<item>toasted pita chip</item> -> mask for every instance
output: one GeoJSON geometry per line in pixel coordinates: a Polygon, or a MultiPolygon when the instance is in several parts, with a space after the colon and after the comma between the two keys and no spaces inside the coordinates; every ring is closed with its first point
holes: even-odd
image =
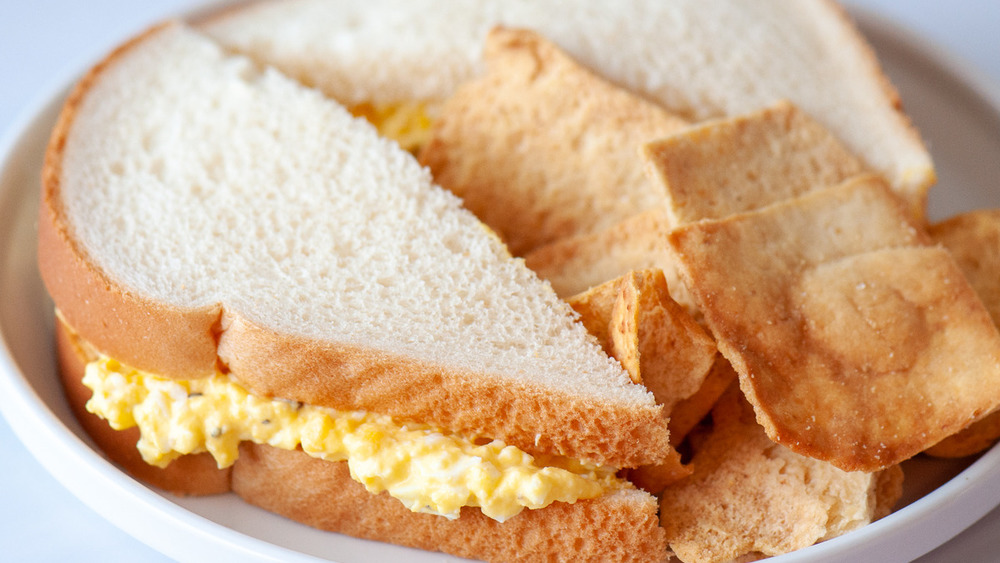
{"type": "Polygon", "coordinates": [[[694,395],[700,388],[713,365],[717,352],[715,342],[691,316],[669,296],[665,276],[658,270],[644,270],[630,273],[568,299],[589,331],[596,336],[609,354],[621,362],[635,382],[641,382],[652,392],[658,403],[664,406],[664,413],[667,417],[676,404],[694,395]]]}
{"type": "Polygon", "coordinates": [[[598,231],[665,201],[662,190],[645,177],[639,151],[641,144],[688,126],[684,120],[594,74],[532,31],[500,28],[489,34],[485,51],[488,74],[461,87],[445,105],[420,160],[430,168],[437,182],[462,197],[469,208],[502,237],[516,256],[560,237],[598,231]]]}
{"type": "Polygon", "coordinates": [[[933,240],[948,249],[983,302],[996,324],[1000,324],[1000,209],[991,209],[968,212],[929,226],[929,234],[933,240]]]}
{"type": "Polygon", "coordinates": [[[925,450],[926,454],[941,458],[961,458],[982,452],[994,445],[1000,437],[1000,412],[995,412],[977,421],[925,450]]]}
{"type": "MultiPolygon", "coordinates": [[[[931,237],[948,249],[988,310],[995,325],[1000,321],[1000,209],[968,212],[933,225],[929,229],[931,237]]],[[[938,457],[963,457],[983,451],[995,443],[1000,436],[1000,412],[995,412],[928,449],[926,453],[938,457]]]]}
{"type": "Polygon", "coordinates": [[[749,114],[704,123],[663,139],[654,141],[642,147],[649,173],[668,188],[669,208],[673,226],[708,218],[715,219],[755,209],[803,194],[815,188],[837,184],[863,172],[864,165],[824,127],[786,100],[769,107],[749,114]]]}
{"type": "Polygon", "coordinates": [[[633,270],[657,269],[664,273],[671,297],[697,319],[700,315],[692,297],[680,279],[676,264],[666,240],[669,229],[664,207],[660,206],[631,217],[609,228],[596,233],[567,237],[542,246],[525,255],[526,264],[541,277],[549,281],[560,297],[567,298],[624,275],[633,270]]]}
{"type": "MultiPolygon", "coordinates": [[[[646,370],[640,368],[640,345],[640,335],[654,329],[646,319],[647,311],[641,309],[643,306],[641,293],[645,288],[636,287],[637,281],[634,273],[626,276],[619,285],[617,297],[611,308],[608,326],[610,345],[613,355],[625,369],[634,383],[643,383],[643,374],[646,370]]],[[[646,357],[647,362],[653,358],[646,357]]]]}
{"type": "Polygon", "coordinates": [[[676,404],[693,396],[702,386],[718,355],[715,340],[685,310],[670,297],[667,284],[661,271],[655,270],[629,274],[622,286],[622,302],[636,301],[639,316],[638,329],[643,383],[652,392],[658,403],[664,405],[664,412],[672,412],[676,404]]]}
{"type": "MultiPolygon", "coordinates": [[[[634,382],[644,384],[664,408],[664,415],[669,416],[675,405],[688,399],[699,392],[714,363],[717,353],[714,341],[683,308],[670,298],[664,276],[658,269],[630,273],[568,299],[589,331],[596,336],[609,354],[619,360],[634,382]]],[[[674,450],[667,462],[654,466],[645,466],[629,471],[629,480],[643,489],[655,493],[668,484],[690,474],[691,469],[681,463],[681,456],[674,450]]]]}
{"type": "Polygon", "coordinates": [[[903,496],[904,488],[904,471],[900,465],[894,465],[876,473],[875,508],[873,514],[873,520],[877,520],[889,515],[893,512],[896,505],[903,496]]]}
{"type": "Polygon", "coordinates": [[[742,556],[771,556],[793,551],[842,534],[871,522],[883,508],[898,500],[900,471],[896,466],[887,477],[882,473],[846,472],[828,463],[797,454],[771,441],[756,421],[754,413],[736,386],[731,386],[712,411],[713,429],[693,457],[694,475],[665,488],[661,502],[661,524],[666,530],[670,547],[682,561],[693,563],[727,562],[742,556]]]}
{"type": "Polygon", "coordinates": [[[666,487],[691,475],[693,471],[692,465],[683,464],[681,454],[675,450],[671,450],[665,462],[654,465],[647,465],[627,470],[626,475],[628,480],[636,486],[652,494],[659,494],[666,487]]]}
{"type": "Polygon", "coordinates": [[[770,437],[797,452],[831,462],[846,470],[876,470],[893,465],[923,450],[1000,405],[1000,337],[984,307],[947,251],[923,245],[928,237],[910,223],[901,205],[879,178],[865,177],[745,214],[690,224],[672,232],[669,239],[680,260],[681,270],[724,354],[738,371],[742,387],[770,437]]]}
{"type": "MultiPolygon", "coordinates": [[[[693,395],[676,403],[670,413],[669,425],[671,445],[676,449],[680,446],[699,423],[705,419],[724,392],[736,380],[737,375],[727,360],[717,353],[715,362],[698,391],[693,395]]],[[[690,464],[682,466],[686,473],[682,474],[676,470],[676,466],[670,463],[653,466],[642,466],[628,472],[628,479],[638,486],[652,493],[657,494],[670,484],[690,474],[692,466],[690,464]]]]}
{"type": "Polygon", "coordinates": [[[723,393],[737,378],[737,374],[727,359],[717,354],[713,365],[698,391],[693,395],[675,404],[670,414],[669,426],[671,446],[678,447],[694,427],[706,417],[723,393]]]}

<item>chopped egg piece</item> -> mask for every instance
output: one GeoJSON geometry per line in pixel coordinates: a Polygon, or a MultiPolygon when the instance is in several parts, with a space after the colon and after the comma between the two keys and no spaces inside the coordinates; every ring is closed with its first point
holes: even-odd
{"type": "Polygon", "coordinates": [[[359,411],[346,412],[284,400],[254,396],[228,376],[218,373],[211,377],[192,380],[167,379],[134,369],[103,355],[87,365],[83,383],[94,392],[86,407],[118,430],[138,426],[141,436],[137,446],[145,462],[162,468],[181,455],[209,451],[221,469],[236,462],[240,442],[249,441],[289,450],[300,448],[308,455],[330,461],[347,461],[352,477],[373,493],[385,491],[405,504],[410,510],[457,518],[463,506],[480,507],[484,514],[501,522],[526,508],[539,509],[556,501],[567,502],[590,498],[628,485],[616,477],[614,469],[559,457],[540,459],[497,440],[483,443],[425,425],[396,423],[388,416],[359,411]]]}
{"type": "Polygon", "coordinates": [[[405,150],[415,153],[423,146],[430,137],[434,117],[438,112],[437,106],[429,102],[409,101],[389,104],[380,104],[362,103],[350,108],[351,113],[357,117],[363,117],[375,126],[380,135],[396,141],[405,150]]]}

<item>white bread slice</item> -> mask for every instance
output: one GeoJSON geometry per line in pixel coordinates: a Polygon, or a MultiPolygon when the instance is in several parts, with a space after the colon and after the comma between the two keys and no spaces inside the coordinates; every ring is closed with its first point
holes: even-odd
{"type": "Polygon", "coordinates": [[[335,103],[270,69],[258,69],[246,58],[228,56],[211,41],[181,25],[165,25],[125,45],[87,76],[69,99],[53,137],[45,169],[38,254],[44,281],[67,322],[100,351],[131,365],[171,377],[207,376],[220,364],[255,393],[341,409],[364,410],[430,423],[465,434],[499,439],[533,453],[556,453],[620,467],[656,462],[668,451],[667,430],[652,396],[603,353],[565,304],[448,193],[434,185],[412,157],[335,103]]]}
{"type": "Polygon", "coordinates": [[[655,497],[635,489],[628,489],[572,504],[557,503],[540,510],[526,511],[503,523],[490,519],[477,510],[465,508],[456,520],[410,512],[386,494],[372,495],[350,478],[346,462],[323,462],[296,451],[246,444],[241,447],[241,459],[233,468],[233,490],[254,504],[315,527],[359,537],[425,549],[442,551],[464,557],[508,562],[525,561],[609,562],[614,561],[657,562],[666,560],[668,555],[663,530],[658,525],[655,497]]]}
{"type": "Polygon", "coordinates": [[[287,0],[280,2],[266,1],[227,11],[205,23],[204,30],[228,47],[273,65],[348,105],[364,102],[386,103],[447,99],[461,83],[483,72],[481,53],[486,33],[496,25],[534,29],[598,74],[693,121],[746,113],[786,98],[827,127],[871,168],[886,175],[894,189],[909,201],[914,214],[921,215],[927,188],[935,181],[931,157],[900,107],[898,95],[881,70],[875,55],[842,9],[830,0],[806,0],[788,3],[733,0],[628,0],[615,3],[613,10],[600,0],[585,0],[568,4],[552,0],[488,0],[450,3],[446,9],[432,0],[287,0]]]}

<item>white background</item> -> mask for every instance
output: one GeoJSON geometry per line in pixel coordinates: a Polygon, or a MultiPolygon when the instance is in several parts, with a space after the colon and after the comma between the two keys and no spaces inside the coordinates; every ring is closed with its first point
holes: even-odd
{"type": "MultiPolygon", "coordinates": [[[[125,0],[0,0],[0,136],[31,110],[38,98],[62,83],[124,39],[153,22],[200,3],[196,0],[167,0],[147,1],[125,0]]],[[[105,563],[132,561],[161,561],[165,558],[106,522],[50,477],[17,439],[6,422],[0,418],[0,561],[98,561],[105,563]]],[[[847,4],[883,16],[911,30],[1000,83],[1000,3],[996,0],[847,0],[847,4]]],[[[926,563],[997,560],[1000,546],[1000,508],[948,544],[919,561],[926,563]]]]}

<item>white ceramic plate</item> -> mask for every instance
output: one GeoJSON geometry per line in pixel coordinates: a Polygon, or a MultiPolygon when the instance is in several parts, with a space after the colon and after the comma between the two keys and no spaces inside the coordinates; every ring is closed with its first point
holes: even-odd
{"type": "MultiPolygon", "coordinates": [[[[35,268],[35,220],[39,174],[45,143],[66,91],[62,88],[40,100],[30,119],[0,138],[0,343],[0,410],[29,450],[62,484],[108,520],[164,554],[181,560],[302,561],[331,560],[345,562],[401,558],[410,561],[446,561],[454,558],[317,531],[245,504],[233,495],[191,499],[161,493],[136,482],[105,460],[70,414],[56,376],[51,336],[52,308],[35,268]]],[[[954,62],[922,47],[922,42],[871,16],[859,14],[862,29],[872,41],[934,155],[941,180],[931,194],[931,215],[937,219],[977,207],[1000,207],[1000,91],[954,62]]],[[[809,561],[909,561],[940,545],[1000,504],[1000,448],[995,448],[971,463],[917,459],[907,463],[905,506],[892,515],[862,529],[810,548],[773,559],[777,563],[809,561]]]]}

